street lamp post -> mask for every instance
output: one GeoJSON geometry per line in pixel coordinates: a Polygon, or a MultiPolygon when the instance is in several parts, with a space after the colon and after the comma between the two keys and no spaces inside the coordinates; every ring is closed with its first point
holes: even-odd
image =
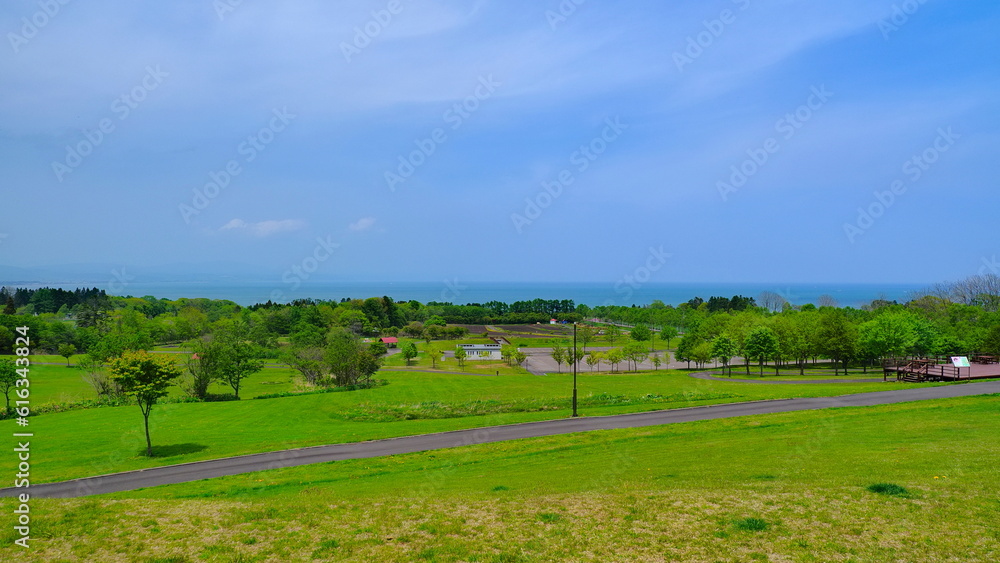
{"type": "Polygon", "coordinates": [[[577,360],[576,356],[577,336],[577,323],[574,321],[573,348],[573,386],[572,409],[572,417],[578,417],[577,406],[577,360]]]}

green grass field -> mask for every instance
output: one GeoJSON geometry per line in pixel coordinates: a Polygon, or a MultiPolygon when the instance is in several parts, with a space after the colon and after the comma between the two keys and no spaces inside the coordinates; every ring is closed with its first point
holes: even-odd
{"type": "MultiPolygon", "coordinates": [[[[86,372],[75,367],[67,367],[65,363],[53,365],[37,363],[42,356],[32,356],[33,363],[30,368],[32,384],[32,404],[38,406],[51,403],[71,403],[87,400],[97,400],[97,395],[93,388],[85,379],[86,372]]],[[[302,387],[298,383],[299,377],[296,371],[286,367],[280,368],[267,368],[247,379],[241,388],[241,397],[249,398],[260,395],[294,391],[302,387]]],[[[210,388],[210,392],[219,394],[232,393],[231,387],[214,382],[210,388]]],[[[185,395],[181,388],[175,385],[170,388],[170,397],[181,397],[185,395]]]]}
{"type": "MultiPolygon", "coordinates": [[[[568,374],[544,376],[522,375],[487,377],[461,374],[382,372],[390,384],[372,389],[282,398],[216,403],[161,404],[155,407],[150,418],[152,438],[157,457],[146,458],[143,453],[142,417],[137,406],[110,407],[44,414],[31,418],[31,429],[46,440],[38,440],[37,461],[32,466],[36,483],[170,464],[304,446],[365,440],[564,417],[569,415],[572,376],[568,374]]],[[[910,384],[856,383],[797,385],[766,385],[698,380],[676,371],[617,375],[580,375],[579,382],[582,415],[601,415],[754,400],[832,395],[902,388],[910,384]]],[[[0,433],[14,431],[15,420],[0,421],[0,433]]],[[[41,392],[46,383],[35,380],[32,392],[41,392]]],[[[260,382],[270,372],[255,376],[260,382]]]]}
{"type": "MultiPolygon", "coordinates": [[[[540,438],[373,459],[344,461],[237,476],[80,500],[33,500],[32,508],[34,545],[30,551],[10,546],[15,533],[4,528],[0,559],[14,561],[469,561],[486,562],[587,561],[996,561],[1000,555],[1000,396],[986,396],[871,407],[799,412],[540,438]]],[[[9,514],[10,499],[0,502],[9,514]]]]}

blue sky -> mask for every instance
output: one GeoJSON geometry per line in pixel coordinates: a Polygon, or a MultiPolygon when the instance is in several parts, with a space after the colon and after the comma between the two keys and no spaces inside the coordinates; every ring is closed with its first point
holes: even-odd
{"type": "Polygon", "coordinates": [[[723,0],[705,2],[492,1],[218,2],[98,3],[18,0],[0,7],[0,170],[4,194],[0,220],[0,265],[18,267],[76,264],[196,271],[207,263],[225,262],[242,276],[266,278],[306,266],[315,280],[614,281],[649,264],[654,282],[934,282],[974,275],[1000,255],[996,161],[1000,138],[1000,6],[987,2],[849,0],[834,2],[723,0]]]}

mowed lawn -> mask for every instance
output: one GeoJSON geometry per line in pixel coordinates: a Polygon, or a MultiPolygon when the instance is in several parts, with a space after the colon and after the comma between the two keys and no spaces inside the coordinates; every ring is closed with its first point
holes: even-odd
{"type": "MultiPolygon", "coordinates": [[[[374,389],[233,402],[165,404],[154,406],[150,420],[155,458],[145,458],[141,413],[137,406],[110,407],[39,415],[30,419],[30,430],[34,432],[32,476],[34,482],[46,482],[214,458],[315,445],[366,440],[565,417],[569,415],[572,375],[541,376],[525,375],[486,377],[455,374],[384,372],[389,384],[374,389]]],[[[835,395],[911,387],[897,383],[851,383],[796,385],[762,385],[750,383],[696,380],[678,372],[579,376],[581,415],[589,416],[765,399],[835,395]]],[[[15,432],[15,420],[0,421],[0,432],[15,432]]],[[[45,385],[36,381],[32,389],[36,392],[45,385]]]]}
{"type": "MultiPolygon", "coordinates": [[[[30,367],[30,378],[32,382],[32,392],[31,401],[35,406],[56,403],[74,403],[87,400],[97,400],[97,395],[92,386],[86,379],[87,373],[76,367],[78,359],[84,356],[75,356],[67,368],[65,358],[55,356],[30,356],[32,363],[30,367]]],[[[296,383],[300,378],[295,370],[286,367],[274,368],[269,367],[247,379],[241,388],[240,396],[249,398],[260,395],[293,391],[296,387],[296,383]]],[[[209,392],[219,394],[232,393],[232,388],[227,385],[213,383],[209,392]]],[[[175,385],[170,388],[170,397],[182,397],[186,395],[179,385],[175,385]]],[[[172,354],[179,362],[183,360],[182,355],[172,354]]],[[[275,361],[268,361],[273,365],[275,361]]],[[[9,358],[14,356],[1,356],[9,358]]]]}
{"type": "Polygon", "coordinates": [[[29,552],[12,546],[13,530],[4,530],[0,558],[23,561],[291,561],[295,560],[488,562],[583,561],[997,561],[1000,551],[1000,396],[983,396],[861,408],[846,408],[734,418],[636,429],[591,432],[372,459],[345,461],[270,471],[86,499],[32,501],[34,547],[29,552]]]}

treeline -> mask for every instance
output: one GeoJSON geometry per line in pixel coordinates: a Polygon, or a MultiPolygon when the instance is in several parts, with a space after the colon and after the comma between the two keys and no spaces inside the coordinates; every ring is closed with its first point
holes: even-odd
{"type": "Polygon", "coordinates": [[[5,314],[14,314],[18,308],[28,308],[24,311],[28,313],[56,313],[62,311],[64,315],[69,314],[72,309],[88,301],[95,300],[103,300],[107,298],[105,291],[96,288],[68,290],[47,287],[36,289],[1,287],[0,292],[0,301],[3,305],[5,314]]]}
{"type": "Polygon", "coordinates": [[[879,306],[862,309],[811,306],[771,313],[759,308],[736,313],[729,312],[714,314],[695,312],[687,319],[688,329],[680,341],[675,356],[679,359],[702,363],[714,359],[727,363],[734,355],[749,359],[761,366],[768,362],[776,366],[796,364],[802,371],[808,361],[824,358],[845,369],[851,365],[870,366],[887,359],[911,357],[940,357],[982,354],[1000,355],[1000,313],[977,306],[951,302],[932,294],[902,304],[882,302],[879,306]]]}

